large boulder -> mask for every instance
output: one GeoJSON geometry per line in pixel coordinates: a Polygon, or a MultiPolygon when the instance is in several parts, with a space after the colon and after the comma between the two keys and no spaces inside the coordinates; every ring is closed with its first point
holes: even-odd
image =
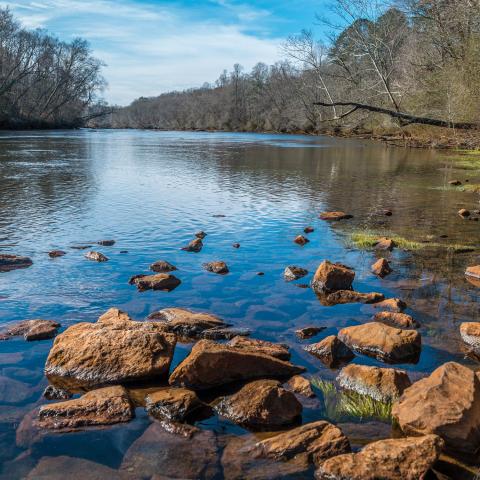
{"type": "Polygon", "coordinates": [[[36,320],[25,320],[10,326],[0,333],[0,340],[7,340],[16,336],[23,336],[25,340],[30,341],[53,338],[56,334],[60,325],[58,322],[50,320],[34,319],[36,320]]]}
{"type": "Polygon", "coordinates": [[[32,265],[33,261],[28,257],[21,256],[9,254],[0,254],[0,272],[4,272],[16,269],[26,268],[32,265]]]}
{"type": "Polygon", "coordinates": [[[270,342],[262,340],[247,338],[243,336],[237,336],[228,342],[228,345],[241,350],[251,351],[255,351],[286,361],[290,360],[291,354],[290,354],[288,345],[270,342]]]}
{"type": "Polygon", "coordinates": [[[68,328],[56,338],[48,356],[45,367],[45,374],[56,386],[94,386],[124,382],[166,378],[168,374],[176,342],[176,335],[164,331],[163,325],[153,322],[133,322],[125,313],[112,309],[100,318],[97,323],[78,323],[68,328]]]}
{"type": "Polygon", "coordinates": [[[194,390],[204,390],[237,381],[243,381],[261,378],[281,378],[290,377],[304,371],[303,367],[296,366],[290,363],[271,356],[255,349],[238,348],[234,346],[221,344],[208,340],[202,340],[193,346],[191,352],[177,367],[170,376],[169,383],[174,386],[180,386],[190,388],[194,390]]]}
{"type": "Polygon", "coordinates": [[[339,290],[350,290],[356,273],[351,269],[339,263],[332,263],[326,259],[320,264],[315,273],[312,282],[312,287],[315,291],[324,292],[329,292],[339,290]]]}
{"type": "Polygon", "coordinates": [[[398,400],[403,391],[411,385],[411,382],[406,371],[389,368],[351,364],[343,368],[337,378],[337,380],[342,388],[354,391],[358,393],[367,395],[379,401],[389,403],[398,400]]]}
{"type": "Polygon", "coordinates": [[[367,355],[389,363],[414,363],[418,361],[421,350],[421,337],[418,331],[412,330],[404,330],[391,327],[382,323],[372,322],[361,325],[343,328],[338,335],[339,339],[354,350],[367,355]]]}
{"type": "Polygon", "coordinates": [[[422,435],[431,433],[436,434],[443,438],[449,450],[471,453],[477,451],[480,446],[480,380],[478,375],[470,369],[455,362],[448,362],[435,370],[430,376],[416,382],[404,392],[401,398],[393,405],[392,413],[402,431],[407,435],[422,435]]]}
{"type": "Polygon", "coordinates": [[[245,385],[237,392],[233,395],[224,398],[215,406],[215,410],[223,417],[235,423],[249,428],[258,429],[274,428],[285,425],[289,425],[298,420],[302,412],[302,406],[293,393],[281,387],[278,381],[272,380],[256,380],[245,385]]]}
{"type": "Polygon", "coordinates": [[[409,315],[404,313],[383,311],[375,314],[372,321],[383,323],[393,327],[409,329],[417,328],[419,325],[417,321],[413,317],[409,315]]]}
{"type": "Polygon", "coordinates": [[[463,322],[460,326],[460,333],[462,340],[476,351],[480,351],[480,322],[463,322]]]}
{"type": "Polygon", "coordinates": [[[132,277],[129,281],[129,283],[136,286],[139,291],[154,290],[171,291],[181,284],[181,282],[177,277],[172,274],[166,273],[159,273],[152,275],[136,275],[132,277]]]}
{"type": "Polygon", "coordinates": [[[355,357],[355,356],[351,349],[346,345],[335,335],[331,335],[317,343],[308,345],[304,347],[305,351],[318,358],[326,365],[331,368],[335,368],[343,363],[347,363],[355,357]]]}
{"type": "Polygon", "coordinates": [[[369,444],[358,453],[340,455],[329,459],[321,464],[315,475],[318,480],[422,480],[437,460],[442,450],[443,443],[440,437],[433,435],[414,438],[390,439],[382,440],[369,444]]]}

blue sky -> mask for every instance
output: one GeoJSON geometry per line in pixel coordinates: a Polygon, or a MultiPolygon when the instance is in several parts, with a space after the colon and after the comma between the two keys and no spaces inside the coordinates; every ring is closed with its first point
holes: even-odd
{"type": "Polygon", "coordinates": [[[28,28],[44,28],[65,41],[80,36],[89,40],[95,55],[107,63],[104,74],[110,84],[104,95],[110,103],[127,104],[139,96],[151,96],[167,91],[198,86],[205,81],[213,82],[224,68],[230,69],[237,62],[249,69],[257,62],[273,63],[280,58],[279,46],[288,35],[298,33],[301,28],[315,28],[315,13],[326,11],[328,0],[306,0],[299,2],[288,0],[261,0],[257,1],[227,0],[172,1],[154,0],[17,0],[9,2],[0,1],[2,7],[8,6],[17,18],[28,28]]]}

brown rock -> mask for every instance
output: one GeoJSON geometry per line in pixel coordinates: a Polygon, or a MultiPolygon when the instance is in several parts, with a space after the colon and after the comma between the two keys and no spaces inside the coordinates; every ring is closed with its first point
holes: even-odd
{"type": "Polygon", "coordinates": [[[398,400],[403,391],[411,385],[410,379],[405,371],[391,368],[382,368],[370,366],[350,364],[342,369],[337,379],[341,387],[348,390],[352,390],[363,395],[367,395],[381,402],[389,403],[398,400]]]}
{"type": "Polygon", "coordinates": [[[312,326],[310,327],[305,327],[301,329],[296,330],[295,332],[297,337],[301,339],[308,339],[314,336],[315,336],[322,331],[327,327],[316,327],[312,326]]]}
{"type": "Polygon", "coordinates": [[[287,386],[294,392],[310,398],[315,397],[315,394],[312,389],[310,381],[304,377],[299,375],[295,375],[288,381],[287,386]]]}
{"type": "Polygon", "coordinates": [[[152,416],[161,420],[165,419],[172,421],[185,421],[189,415],[198,410],[205,407],[204,403],[200,401],[194,391],[182,388],[171,388],[167,387],[148,394],[146,398],[146,410],[152,416]]]}
{"type": "Polygon", "coordinates": [[[149,268],[153,271],[157,273],[166,273],[177,270],[177,268],[173,265],[166,261],[160,260],[159,261],[152,263],[149,268]]]}
{"type": "Polygon", "coordinates": [[[304,228],[304,233],[307,234],[312,233],[314,232],[314,228],[310,226],[308,226],[304,228]]]}
{"type": "Polygon", "coordinates": [[[392,312],[396,312],[400,313],[404,311],[407,307],[406,303],[402,300],[397,298],[389,298],[377,303],[372,306],[375,308],[391,311],[392,312]]]}
{"type": "Polygon", "coordinates": [[[460,326],[460,333],[461,337],[464,342],[475,350],[480,350],[480,322],[463,322],[460,326]]]}
{"type": "Polygon", "coordinates": [[[190,252],[194,252],[196,253],[200,252],[203,247],[203,243],[201,239],[199,238],[195,238],[195,239],[191,241],[188,245],[182,248],[182,250],[190,252]]]}
{"type": "Polygon", "coordinates": [[[339,455],[324,462],[320,466],[315,475],[318,480],[419,480],[424,478],[427,473],[437,460],[442,450],[443,442],[437,435],[429,435],[424,437],[380,440],[367,445],[359,453],[339,455]]]}
{"type": "Polygon", "coordinates": [[[130,279],[129,283],[136,285],[139,291],[154,290],[171,291],[180,285],[181,281],[177,277],[172,274],[164,273],[158,273],[153,275],[136,275],[130,279]]]}
{"type": "Polygon", "coordinates": [[[456,179],[452,180],[451,180],[447,183],[450,185],[455,186],[459,186],[463,183],[462,182],[456,179]]]}
{"type": "Polygon", "coordinates": [[[406,390],[398,402],[393,405],[392,413],[402,431],[407,435],[423,435],[431,433],[438,435],[444,440],[448,449],[455,451],[470,453],[477,451],[480,446],[480,380],[477,374],[468,368],[455,362],[448,362],[435,370],[430,376],[416,382],[406,390]]]}
{"type": "Polygon", "coordinates": [[[466,218],[470,216],[471,214],[472,213],[468,210],[463,208],[458,211],[458,216],[459,214],[462,218],[466,218]]]}
{"type": "Polygon", "coordinates": [[[63,402],[50,404],[40,407],[37,423],[39,427],[48,429],[61,430],[69,430],[87,426],[91,426],[106,425],[130,421],[134,415],[134,411],[127,394],[126,390],[120,386],[111,386],[88,392],[79,398],[63,402]]]}
{"type": "Polygon", "coordinates": [[[392,216],[393,214],[393,212],[392,211],[388,209],[384,209],[382,213],[384,214],[382,215],[388,216],[392,216]]]}
{"type": "Polygon", "coordinates": [[[285,268],[284,273],[284,277],[286,281],[291,281],[296,280],[305,276],[308,274],[308,270],[305,269],[297,266],[289,266],[285,268]]]}
{"type": "Polygon", "coordinates": [[[199,231],[195,233],[195,237],[200,239],[202,240],[208,235],[203,231],[199,231]]]}
{"type": "Polygon", "coordinates": [[[7,340],[15,336],[23,336],[25,340],[30,341],[47,339],[52,338],[56,335],[60,324],[54,321],[48,320],[37,319],[33,320],[25,320],[11,326],[1,333],[0,340],[7,340]]]}
{"type": "Polygon", "coordinates": [[[101,240],[97,242],[98,245],[105,246],[112,246],[116,243],[115,240],[111,240],[111,239],[109,240],[101,240]]]}
{"type": "Polygon", "coordinates": [[[384,300],[384,295],[380,293],[374,292],[366,293],[362,293],[351,290],[340,290],[332,292],[326,295],[317,295],[321,303],[326,306],[332,306],[340,304],[357,303],[370,304],[374,304],[380,302],[384,300]]]}
{"type": "Polygon", "coordinates": [[[400,363],[411,362],[415,363],[418,359],[421,351],[421,337],[418,331],[412,330],[401,330],[381,323],[371,322],[366,324],[344,328],[339,333],[337,337],[352,349],[364,354],[389,363],[400,363]]]}
{"type": "Polygon", "coordinates": [[[350,290],[356,273],[351,269],[339,263],[332,263],[326,259],[320,264],[315,273],[312,283],[312,288],[317,291],[325,291],[327,292],[339,290],[350,290]]]}
{"type": "Polygon", "coordinates": [[[371,269],[374,274],[380,277],[384,277],[391,273],[393,271],[392,270],[389,263],[385,258],[381,258],[376,262],[372,265],[371,269]]]}
{"type": "Polygon", "coordinates": [[[375,247],[375,249],[378,250],[392,251],[395,246],[395,242],[391,239],[387,238],[381,238],[376,242],[375,247]]]}
{"type": "Polygon", "coordinates": [[[93,261],[101,262],[105,262],[109,260],[105,255],[99,252],[93,251],[89,251],[84,255],[86,259],[93,261]]]}
{"type": "Polygon", "coordinates": [[[213,262],[205,263],[203,264],[203,268],[208,271],[213,273],[220,274],[224,275],[229,273],[229,271],[228,267],[226,263],[222,261],[215,261],[213,262]]]}
{"type": "Polygon", "coordinates": [[[169,383],[175,386],[181,386],[197,390],[207,389],[237,381],[253,380],[259,378],[275,378],[290,377],[304,371],[303,367],[296,366],[261,352],[256,352],[228,345],[219,344],[209,340],[202,340],[193,346],[191,353],[181,362],[170,376],[169,383]]]}
{"type": "Polygon", "coordinates": [[[322,212],[319,217],[322,220],[332,221],[336,221],[353,218],[353,216],[345,213],[341,211],[335,211],[331,212],[322,212]]]}
{"type": "Polygon", "coordinates": [[[290,358],[290,354],[288,345],[275,343],[262,340],[247,338],[243,336],[236,336],[227,344],[240,350],[249,351],[254,353],[256,352],[271,356],[283,360],[288,361],[290,358]]]}
{"type": "Polygon", "coordinates": [[[419,327],[418,323],[412,316],[403,313],[382,311],[375,314],[372,321],[383,323],[394,327],[401,328],[410,329],[419,327]]]}
{"type": "Polygon", "coordinates": [[[343,343],[337,336],[331,335],[317,343],[305,346],[304,350],[318,358],[330,368],[334,368],[344,362],[346,363],[355,357],[355,356],[348,346],[343,343]]]}
{"type": "Polygon", "coordinates": [[[475,279],[480,279],[480,265],[475,265],[477,266],[471,266],[466,269],[465,274],[467,277],[471,277],[475,279]]]}
{"type": "Polygon", "coordinates": [[[294,242],[302,246],[310,242],[310,240],[302,235],[297,235],[299,236],[295,237],[294,242]]]}
{"type": "Polygon", "coordinates": [[[64,389],[58,388],[52,385],[48,385],[45,389],[43,393],[43,396],[48,400],[67,400],[71,398],[72,394],[66,390],[64,389]]]}
{"type": "Polygon", "coordinates": [[[61,250],[51,250],[53,251],[48,252],[49,257],[52,258],[62,257],[62,256],[66,255],[66,252],[61,250]]]}
{"type": "Polygon", "coordinates": [[[215,410],[223,417],[237,424],[252,428],[275,427],[286,425],[290,425],[298,419],[302,412],[302,406],[293,393],[282,388],[276,380],[256,380],[245,385],[238,392],[231,396],[223,398],[215,407],[215,410]]]}
{"type": "Polygon", "coordinates": [[[32,260],[28,257],[21,256],[9,254],[0,254],[0,272],[4,272],[16,269],[27,268],[33,264],[32,260]]]}

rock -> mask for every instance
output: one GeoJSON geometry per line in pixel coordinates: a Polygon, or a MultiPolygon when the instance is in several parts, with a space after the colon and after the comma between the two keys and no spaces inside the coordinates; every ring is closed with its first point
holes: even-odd
{"type": "Polygon", "coordinates": [[[222,261],[213,261],[215,262],[204,263],[203,266],[204,269],[210,272],[218,274],[227,274],[230,272],[226,263],[222,261]]]}
{"type": "Polygon", "coordinates": [[[248,336],[252,333],[249,329],[235,328],[213,328],[211,329],[205,330],[201,333],[200,337],[204,339],[215,340],[229,340],[234,338],[238,336],[248,336]]]}
{"type": "Polygon", "coordinates": [[[376,250],[392,251],[396,245],[394,241],[392,239],[386,238],[381,238],[376,242],[375,247],[376,250]]]}
{"type": "Polygon", "coordinates": [[[11,326],[1,333],[0,340],[6,340],[16,336],[23,336],[25,340],[30,341],[47,339],[52,338],[56,335],[60,324],[54,321],[48,320],[36,319],[34,320],[28,320],[22,321],[11,326]]]}
{"type": "Polygon", "coordinates": [[[364,354],[389,363],[417,363],[421,350],[421,338],[420,333],[414,330],[403,330],[388,326],[382,323],[371,322],[361,325],[343,328],[338,335],[339,339],[341,340],[352,349],[364,354]]]}
{"type": "Polygon", "coordinates": [[[393,212],[392,211],[388,209],[384,209],[382,213],[384,214],[382,215],[388,216],[392,216],[393,214],[393,212]]]}
{"type": "Polygon", "coordinates": [[[86,259],[93,261],[100,262],[105,262],[109,260],[105,255],[99,252],[93,251],[89,251],[84,255],[86,259]]]}
{"type": "Polygon", "coordinates": [[[407,308],[407,304],[403,300],[396,298],[390,298],[374,304],[372,307],[393,312],[401,313],[407,308]]]}
{"type": "Polygon", "coordinates": [[[301,329],[296,330],[295,333],[298,338],[303,339],[308,339],[314,336],[315,336],[322,331],[327,327],[317,327],[311,326],[309,327],[305,327],[301,329]]]}
{"type": "Polygon", "coordinates": [[[464,342],[475,350],[480,350],[480,322],[463,322],[460,326],[460,333],[461,337],[464,342]]]}
{"type": "Polygon", "coordinates": [[[314,232],[314,228],[310,226],[308,226],[304,228],[304,233],[307,234],[312,233],[314,232]]]}
{"type": "Polygon", "coordinates": [[[72,383],[82,386],[93,386],[132,381],[140,381],[152,379],[159,380],[167,377],[176,342],[176,336],[163,330],[161,324],[150,322],[136,322],[120,317],[116,323],[108,315],[103,322],[91,323],[80,323],[70,326],[56,338],[48,356],[45,367],[45,373],[56,386],[68,388],[72,383]]]}
{"type": "Polygon", "coordinates": [[[77,250],[85,250],[92,247],[92,245],[74,245],[69,247],[72,249],[77,250]]]}
{"type": "Polygon", "coordinates": [[[128,250],[122,250],[121,249],[120,254],[128,254],[129,253],[128,250]]]}
{"type": "Polygon", "coordinates": [[[195,237],[200,239],[202,240],[208,235],[203,231],[199,231],[195,233],[195,237]]]}
{"type": "Polygon", "coordinates": [[[260,352],[252,351],[228,345],[219,344],[209,340],[201,340],[193,346],[191,352],[176,368],[170,376],[169,383],[174,386],[180,386],[198,390],[208,389],[233,382],[251,380],[259,378],[275,378],[290,377],[304,371],[303,367],[296,366],[290,363],[260,352]]]}
{"type": "Polygon", "coordinates": [[[133,277],[129,280],[129,283],[135,285],[139,291],[153,290],[172,291],[182,283],[177,277],[172,274],[164,273],[158,273],[153,275],[137,275],[133,277]]]}
{"type": "Polygon", "coordinates": [[[318,466],[326,460],[332,457],[343,454],[349,453],[351,450],[348,439],[339,428],[326,421],[321,420],[315,422],[309,423],[259,442],[255,446],[253,452],[254,456],[264,458],[270,458],[276,460],[288,461],[294,458],[304,457],[307,463],[318,466]]]}
{"type": "Polygon", "coordinates": [[[371,443],[362,449],[359,453],[339,455],[329,459],[321,464],[315,475],[318,480],[415,480],[424,479],[427,473],[437,460],[442,450],[443,444],[442,440],[435,434],[416,438],[387,439],[371,443]]]}
{"type": "Polygon", "coordinates": [[[256,275],[259,276],[264,276],[265,274],[265,273],[260,271],[259,273],[258,271],[256,275]]]}
{"type": "Polygon", "coordinates": [[[326,259],[320,264],[315,273],[312,283],[312,287],[315,291],[328,292],[339,290],[350,290],[355,276],[355,272],[344,265],[337,263],[332,263],[326,259]]]}
{"type": "Polygon", "coordinates": [[[391,312],[383,311],[375,314],[372,321],[383,323],[394,327],[407,329],[418,328],[419,326],[418,322],[411,316],[407,314],[396,312],[391,312]]]}
{"type": "Polygon", "coordinates": [[[166,420],[184,422],[190,414],[198,410],[205,407],[204,403],[200,401],[194,391],[182,388],[171,388],[167,387],[148,394],[146,398],[146,410],[152,416],[161,420],[166,419],[166,420]]]}
{"type": "Polygon", "coordinates": [[[416,436],[433,433],[440,436],[445,442],[448,449],[454,451],[469,453],[477,451],[480,446],[480,380],[478,375],[470,369],[455,362],[448,362],[436,369],[431,375],[416,382],[406,390],[398,402],[393,405],[392,414],[404,434],[416,436]]]}
{"type": "Polygon", "coordinates": [[[30,267],[34,262],[28,257],[21,256],[9,254],[0,254],[0,272],[4,272],[9,271],[16,269],[20,269],[30,267]]]}
{"type": "MultiPolygon", "coordinates": [[[[15,404],[17,405],[24,402],[30,398],[34,392],[32,388],[28,384],[18,380],[2,375],[0,375],[0,401],[3,404],[15,404]]],[[[4,406],[2,410],[6,407],[4,406]]]]}
{"type": "Polygon", "coordinates": [[[292,424],[301,416],[302,410],[302,406],[293,393],[284,389],[280,386],[278,381],[272,380],[257,380],[246,384],[238,392],[231,396],[223,398],[214,408],[222,417],[226,418],[234,423],[254,429],[267,427],[272,428],[292,424]]]}
{"type": "Polygon", "coordinates": [[[61,388],[58,388],[52,385],[48,385],[45,389],[43,393],[44,398],[48,400],[67,400],[71,398],[72,394],[66,390],[61,388]]]}
{"type": "Polygon", "coordinates": [[[381,258],[371,266],[371,272],[380,277],[384,277],[391,273],[393,271],[392,270],[389,263],[385,258],[381,258]]]}
{"type": "Polygon", "coordinates": [[[233,242],[232,247],[237,249],[240,248],[240,243],[234,243],[233,242]]]}
{"type": "Polygon", "coordinates": [[[294,392],[310,398],[316,396],[312,389],[310,381],[304,377],[299,375],[295,375],[288,381],[287,386],[294,392]]]}
{"type": "Polygon", "coordinates": [[[319,298],[322,304],[326,306],[332,306],[340,304],[357,303],[370,304],[374,304],[384,300],[384,295],[380,293],[375,292],[367,293],[362,293],[351,290],[339,290],[328,294],[329,295],[324,295],[320,294],[319,298]]]}
{"type": "Polygon", "coordinates": [[[177,269],[178,268],[166,261],[161,260],[151,264],[149,268],[153,271],[157,273],[166,273],[177,270],[177,269]]]}
{"type": "Polygon", "coordinates": [[[97,242],[98,245],[105,246],[112,246],[116,243],[115,240],[101,240],[97,242]]]}
{"type": "Polygon", "coordinates": [[[41,406],[39,411],[37,423],[39,427],[48,429],[59,430],[69,430],[87,426],[107,425],[126,422],[130,421],[134,415],[134,411],[127,394],[126,390],[120,386],[112,386],[86,392],[82,397],[58,403],[50,404],[41,406]]]}
{"type": "Polygon", "coordinates": [[[200,238],[196,238],[190,242],[187,246],[182,248],[182,250],[190,252],[194,252],[196,253],[200,252],[203,247],[203,243],[201,239],[200,238]]]}
{"type": "Polygon", "coordinates": [[[319,217],[321,220],[332,221],[336,221],[353,218],[353,216],[345,213],[341,211],[335,211],[331,212],[322,212],[319,217]]]}
{"type": "Polygon", "coordinates": [[[458,215],[464,218],[470,217],[471,213],[469,210],[463,208],[458,211],[458,215]]]}
{"type": "Polygon", "coordinates": [[[294,266],[290,266],[286,267],[283,274],[286,281],[291,281],[296,280],[305,276],[308,274],[308,270],[305,269],[300,267],[294,266]]]}
{"type": "Polygon", "coordinates": [[[237,349],[242,350],[261,353],[267,355],[286,361],[290,360],[290,356],[289,347],[286,345],[255,339],[246,338],[243,336],[235,336],[228,344],[228,345],[237,349]]]}
{"type": "Polygon", "coordinates": [[[350,364],[342,369],[337,378],[337,380],[341,387],[348,390],[352,390],[363,395],[367,395],[381,402],[388,403],[398,400],[403,391],[411,385],[410,379],[405,371],[391,368],[381,368],[373,366],[350,364]]]}
{"type": "Polygon", "coordinates": [[[351,349],[346,345],[335,335],[331,335],[317,343],[305,346],[304,350],[318,358],[330,368],[334,368],[342,363],[346,363],[354,358],[355,356],[351,349]]]}
{"type": "Polygon", "coordinates": [[[477,266],[471,266],[466,269],[465,274],[467,277],[471,277],[475,279],[480,279],[480,265],[475,265],[477,266]]]}
{"type": "Polygon", "coordinates": [[[51,250],[53,251],[48,252],[49,257],[52,258],[62,257],[62,256],[66,255],[66,252],[61,250],[51,250]]]}
{"type": "Polygon", "coordinates": [[[454,186],[459,186],[463,183],[462,182],[456,179],[448,181],[448,184],[454,186]]]}
{"type": "Polygon", "coordinates": [[[302,246],[310,242],[311,241],[302,235],[297,235],[299,236],[295,237],[294,242],[302,246]]]}

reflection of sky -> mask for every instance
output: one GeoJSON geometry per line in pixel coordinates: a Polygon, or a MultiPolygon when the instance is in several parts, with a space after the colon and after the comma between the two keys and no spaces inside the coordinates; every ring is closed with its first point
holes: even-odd
{"type": "Polygon", "coordinates": [[[246,2],[231,0],[172,1],[158,0],[17,0],[12,2],[1,0],[0,5],[9,7],[25,26],[32,28],[45,28],[65,40],[80,36],[90,41],[96,56],[104,60],[108,65],[104,72],[110,85],[105,97],[112,103],[125,104],[140,96],[153,96],[165,91],[200,86],[204,81],[213,82],[224,69],[230,69],[234,63],[239,63],[249,70],[256,62],[274,63],[279,57],[279,45],[289,35],[297,33],[304,28],[316,27],[315,13],[325,13],[328,0],[308,0],[301,2],[301,9],[296,2],[265,0],[246,2]]]}

